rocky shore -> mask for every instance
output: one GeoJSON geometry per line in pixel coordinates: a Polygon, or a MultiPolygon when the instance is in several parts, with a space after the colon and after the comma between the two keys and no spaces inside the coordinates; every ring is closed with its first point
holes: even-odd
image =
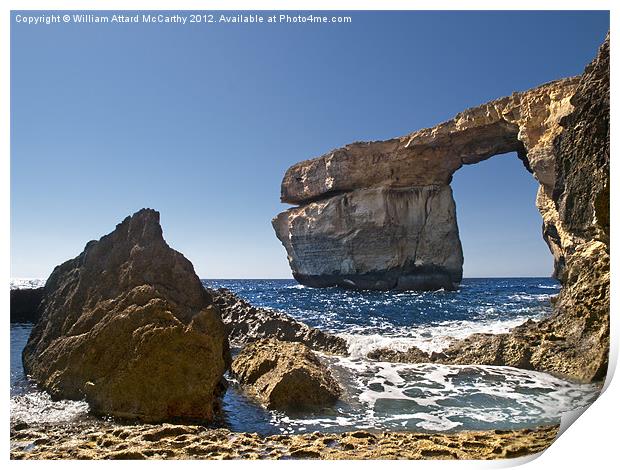
{"type": "MultiPolygon", "coordinates": [[[[55,399],[87,400],[93,414],[118,420],[94,419],[64,424],[11,423],[11,459],[142,459],[146,458],[341,459],[488,459],[517,457],[544,450],[553,441],[558,427],[435,434],[390,432],[375,434],[367,432],[262,436],[206,427],[221,422],[221,399],[225,386],[224,374],[231,369],[246,390],[267,408],[289,409],[292,401],[317,406],[335,402],[341,388],[312,350],[347,355],[347,342],[338,336],[312,328],[278,311],[255,307],[225,289],[204,289],[189,260],[166,244],[156,210],[142,209],[97,241],[90,241],[79,255],[55,268],[43,289],[12,295],[12,318],[38,318],[23,354],[24,370],[55,399]],[[233,364],[229,344],[244,348],[233,364]],[[206,426],[160,423],[202,423],[206,426]]],[[[302,204],[280,215],[273,224],[286,247],[296,279],[311,285],[340,285],[359,288],[453,288],[460,282],[462,257],[449,181],[453,172],[465,164],[475,163],[500,152],[517,151],[541,184],[537,203],[544,218],[544,235],[556,260],[556,273],[563,285],[552,316],[539,322],[529,321],[503,335],[479,334],[454,342],[441,352],[374,350],[368,357],[377,361],[504,365],[544,371],[583,382],[601,381],[606,375],[609,345],[609,40],[581,76],[555,82],[460,113],[453,121],[384,143],[354,144],[316,160],[294,166],[285,177],[282,200],[302,204]],[[373,256],[352,259],[349,254],[370,240],[373,256]],[[355,171],[360,162],[373,172],[355,171]],[[400,243],[412,230],[417,236],[400,243]],[[419,163],[412,172],[411,158],[419,163]]]]}
{"type": "Polygon", "coordinates": [[[402,433],[387,432],[378,434],[361,431],[339,434],[314,434],[261,436],[247,433],[234,433],[224,429],[211,429],[201,426],[173,425],[122,425],[101,421],[97,422],[30,426],[12,425],[10,459],[235,459],[496,459],[520,457],[543,451],[550,446],[557,434],[558,428],[553,426],[509,431],[474,431],[446,434],[402,433]]]}
{"type": "Polygon", "coordinates": [[[382,349],[370,353],[371,359],[404,362],[436,362],[450,364],[492,364],[539,370],[582,382],[603,381],[607,373],[609,350],[610,283],[609,211],[609,35],[597,56],[573,85],[574,89],[568,102],[573,111],[558,121],[559,130],[548,144],[548,154],[554,157],[555,176],[549,193],[542,185],[537,202],[545,220],[544,234],[556,258],[556,273],[562,284],[562,289],[555,302],[552,316],[539,322],[529,321],[506,334],[496,335],[476,335],[453,343],[440,353],[426,354],[416,348],[403,352],[382,349]]]}
{"type": "Polygon", "coordinates": [[[241,346],[261,339],[272,338],[277,340],[300,343],[314,350],[335,354],[347,354],[347,341],[340,337],[308,326],[279,311],[254,306],[227,289],[222,288],[218,289],[207,289],[221,313],[222,319],[228,330],[231,344],[241,346]]]}

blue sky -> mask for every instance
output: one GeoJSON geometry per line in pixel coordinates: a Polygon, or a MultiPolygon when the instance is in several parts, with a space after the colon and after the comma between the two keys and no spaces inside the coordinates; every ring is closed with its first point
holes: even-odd
{"type": "MultiPolygon", "coordinates": [[[[56,265],[78,254],[87,242],[113,230],[115,223],[144,206],[160,210],[166,240],[189,258],[202,278],[290,278],[286,255],[270,225],[271,218],[287,207],[279,202],[280,181],[286,169],[298,161],[314,157],[352,141],[386,139],[446,120],[465,108],[561,77],[579,74],[595,54],[609,27],[607,12],[350,12],[352,24],[258,25],[118,25],[11,25],[11,276],[16,277],[46,277],[56,265]]],[[[541,219],[534,205],[537,184],[512,153],[458,171],[452,181],[465,257],[464,276],[546,276],[552,271],[552,259],[541,236],[541,219]]]]}

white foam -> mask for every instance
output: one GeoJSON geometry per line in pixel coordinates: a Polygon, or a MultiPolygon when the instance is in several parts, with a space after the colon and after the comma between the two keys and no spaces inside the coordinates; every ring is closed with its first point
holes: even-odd
{"type": "Polygon", "coordinates": [[[393,418],[394,420],[403,419],[417,419],[421,421],[417,423],[417,426],[423,429],[431,431],[436,431],[440,432],[449,430],[464,424],[458,421],[452,421],[448,418],[427,413],[416,413],[409,415],[397,415],[393,418]]]}
{"type": "Polygon", "coordinates": [[[10,281],[10,289],[12,290],[16,289],[37,288],[45,286],[46,279],[38,278],[12,278],[10,281]]]}
{"type": "Polygon", "coordinates": [[[53,401],[47,392],[33,392],[22,395],[13,396],[10,400],[10,415],[11,421],[21,421],[29,424],[38,423],[56,423],[73,421],[81,417],[85,417],[90,409],[87,403],[82,401],[63,400],[53,401]]]}
{"type": "Polygon", "coordinates": [[[534,300],[537,301],[542,302],[550,300],[553,295],[551,294],[534,294],[520,293],[518,294],[513,294],[507,297],[511,300],[522,301],[530,301],[534,300]]]}
{"type": "Polygon", "coordinates": [[[447,321],[431,325],[395,328],[393,336],[374,334],[362,334],[363,328],[358,328],[359,333],[343,333],[337,334],[347,341],[349,354],[353,357],[360,358],[366,358],[368,353],[377,349],[385,348],[404,352],[414,346],[426,352],[438,352],[449,346],[452,341],[466,338],[472,334],[483,333],[499,334],[508,332],[513,328],[522,324],[529,319],[539,319],[542,315],[533,316],[520,316],[507,320],[467,321],[447,321]]]}
{"type": "Polygon", "coordinates": [[[323,359],[329,362],[332,370],[345,389],[341,405],[337,409],[337,416],[315,416],[310,419],[282,418],[289,432],[297,432],[302,425],[308,429],[327,429],[338,432],[355,429],[396,430],[420,430],[440,432],[458,428],[467,429],[489,429],[533,426],[559,422],[562,414],[590,404],[600,392],[596,385],[573,384],[544,373],[499,366],[463,366],[432,364],[408,364],[371,361],[348,357],[337,357],[324,355],[323,359]]]}
{"type": "Polygon", "coordinates": [[[301,284],[295,284],[297,285],[293,285],[284,287],[286,289],[307,289],[308,287],[301,284]]]}

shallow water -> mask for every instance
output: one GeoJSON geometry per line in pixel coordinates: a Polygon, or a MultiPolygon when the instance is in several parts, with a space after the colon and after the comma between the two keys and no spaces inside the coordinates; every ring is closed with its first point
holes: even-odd
{"type": "MultiPolygon", "coordinates": [[[[366,353],[377,347],[386,346],[403,350],[415,345],[429,351],[442,349],[453,337],[464,337],[474,332],[504,332],[530,318],[540,318],[550,313],[550,297],[559,291],[559,286],[551,278],[535,279],[466,279],[459,292],[402,293],[390,292],[356,292],[339,289],[317,289],[305,288],[290,280],[210,280],[202,282],[211,287],[227,287],[255,305],[279,309],[311,325],[344,336],[349,342],[350,358],[322,355],[345,390],[343,397],[334,407],[321,412],[292,415],[265,410],[241,394],[233,379],[224,399],[225,425],[234,431],[262,433],[340,432],[358,429],[379,430],[407,430],[440,432],[470,429],[507,429],[557,423],[562,413],[591,403],[598,394],[598,386],[573,384],[543,373],[493,366],[451,366],[428,364],[399,364],[364,360],[366,353]]],[[[54,402],[44,393],[38,391],[23,374],[20,356],[32,326],[28,324],[11,324],[11,416],[27,422],[59,422],[87,418],[88,406],[82,402],[54,402]]],[[[38,283],[28,279],[29,287],[38,283]]]]}

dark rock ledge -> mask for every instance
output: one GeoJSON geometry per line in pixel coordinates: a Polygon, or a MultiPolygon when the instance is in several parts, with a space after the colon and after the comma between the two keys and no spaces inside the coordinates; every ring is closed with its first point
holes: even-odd
{"type": "Polygon", "coordinates": [[[230,343],[236,346],[241,346],[261,339],[272,338],[277,340],[300,343],[314,350],[343,355],[348,353],[347,343],[345,339],[309,326],[292,318],[288,315],[273,309],[255,307],[226,288],[207,289],[221,313],[223,321],[228,328],[230,343]]]}

